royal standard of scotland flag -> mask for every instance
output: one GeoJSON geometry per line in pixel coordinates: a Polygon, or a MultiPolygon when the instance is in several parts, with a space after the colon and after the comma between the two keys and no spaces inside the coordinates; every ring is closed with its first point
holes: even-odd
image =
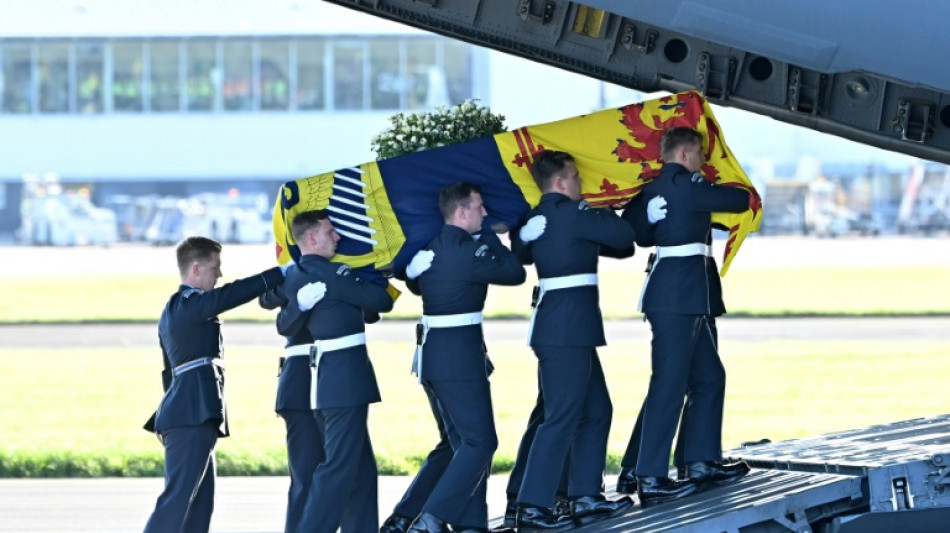
{"type": "MultiPolygon", "coordinates": [[[[545,124],[525,127],[480,139],[345,168],[285,183],[280,189],[274,209],[273,218],[278,264],[300,257],[289,228],[295,214],[306,210],[326,209],[341,238],[334,260],[351,266],[401,274],[413,255],[437,234],[444,223],[438,209],[438,196],[443,187],[462,180],[480,185],[487,213],[485,224],[499,233],[515,226],[527,211],[539,201],[540,191],[529,174],[534,155],[545,148],[566,151],[573,155],[581,176],[583,197],[594,206],[614,205],[637,194],[647,181],[657,176],[662,165],[658,150],[663,131],[674,126],[694,127],[703,134],[707,162],[700,172],[711,182],[748,189],[757,200],[759,196],[724,141],[722,132],[705,98],[693,91],[545,124]]],[[[720,272],[725,275],[747,233],[758,230],[762,217],[760,201],[755,208],[739,214],[713,213],[713,222],[729,229],[720,272]]]]}

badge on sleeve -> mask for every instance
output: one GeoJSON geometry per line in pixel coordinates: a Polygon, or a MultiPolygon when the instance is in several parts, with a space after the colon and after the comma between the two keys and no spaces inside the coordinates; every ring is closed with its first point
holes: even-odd
{"type": "Polygon", "coordinates": [[[204,291],[200,289],[192,287],[187,288],[184,292],[183,290],[182,297],[185,298],[189,298],[191,295],[196,294],[202,294],[204,291]]]}
{"type": "Polygon", "coordinates": [[[590,207],[589,203],[585,200],[580,200],[578,203],[578,210],[581,211],[589,210],[591,208],[590,207]]]}
{"type": "Polygon", "coordinates": [[[704,180],[702,174],[698,172],[694,172],[691,177],[691,181],[694,183],[698,183],[704,180]]]}
{"type": "Polygon", "coordinates": [[[482,258],[487,256],[489,252],[489,248],[488,245],[483,244],[477,248],[475,252],[475,256],[479,258],[482,258]]]}
{"type": "Polygon", "coordinates": [[[351,270],[350,266],[343,264],[344,265],[340,265],[336,272],[337,276],[347,276],[349,275],[351,270]]]}

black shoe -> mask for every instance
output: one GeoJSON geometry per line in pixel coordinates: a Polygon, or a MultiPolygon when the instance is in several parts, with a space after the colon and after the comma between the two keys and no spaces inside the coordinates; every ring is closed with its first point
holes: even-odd
{"type": "Polygon", "coordinates": [[[623,467],[620,471],[615,489],[617,493],[628,494],[635,494],[637,491],[637,478],[634,468],[629,468],[623,467]]]}
{"type": "Polygon", "coordinates": [[[688,478],[703,486],[720,486],[729,484],[737,481],[750,472],[750,466],[744,461],[740,461],[730,464],[725,464],[719,461],[700,461],[687,464],[686,471],[688,478]]]}
{"type": "Polygon", "coordinates": [[[508,528],[514,528],[516,524],[516,520],[518,505],[516,500],[509,498],[507,501],[503,521],[503,527],[508,528]]]}
{"type": "Polygon", "coordinates": [[[557,515],[553,509],[531,506],[519,505],[517,513],[516,526],[518,533],[541,533],[561,531],[574,527],[573,521],[568,516],[563,516],[557,515]]]}
{"type": "Polygon", "coordinates": [[[690,495],[697,491],[698,486],[696,482],[692,480],[677,481],[667,477],[638,476],[638,494],[641,506],[646,507],[653,504],[661,503],[675,500],[690,495]]]}
{"type": "Polygon", "coordinates": [[[556,516],[571,516],[571,501],[565,496],[561,494],[557,494],[555,498],[555,502],[552,509],[556,516]]]}
{"type": "Polygon", "coordinates": [[[406,517],[394,514],[387,518],[386,520],[380,528],[379,533],[407,533],[408,530],[412,522],[411,518],[406,517]]]}
{"type": "Polygon", "coordinates": [[[688,477],[687,470],[685,466],[677,466],[677,479],[681,480],[685,480],[689,478],[688,477]]]}
{"type": "Polygon", "coordinates": [[[597,520],[615,517],[623,514],[633,506],[633,502],[630,498],[625,496],[617,500],[609,500],[600,494],[593,496],[582,496],[571,499],[571,513],[576,525],[581,526],[589,524],[597,520]]]}
{"type": "Polygon", "coordinates": [[[451,533],[447,523],[431,514],[424,511],[412,524],[407,533],[451,533]]]}

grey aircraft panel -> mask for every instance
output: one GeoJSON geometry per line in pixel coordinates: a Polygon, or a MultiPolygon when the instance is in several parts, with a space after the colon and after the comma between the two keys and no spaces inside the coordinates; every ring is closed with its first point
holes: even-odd
{"type": "Polygon", "coordinates": [[[562,0],[324,0],[336,4],[644,92],[698,90],[714,104],[735,107],[872,146],[950,164],[950,68],[946,67],[949,46],[940,28],[950,16],[950,3],[935,1],[751,0],[686,1],[682,0],[584,0],[584,4],[562,0]]]}
{"type": "Polygon", "coordinates": [[[665,0],[582,0],[584,4],[665,28],[810,69],[831,73],[862,71],[875,73],[887,78],[946,92],[950,90],[950,41],[944,37],[946,22],[950,16],[950,3],[937,0],[909,0],[898,2],[891,0],[717,0],[713,1],[665,0]]]}

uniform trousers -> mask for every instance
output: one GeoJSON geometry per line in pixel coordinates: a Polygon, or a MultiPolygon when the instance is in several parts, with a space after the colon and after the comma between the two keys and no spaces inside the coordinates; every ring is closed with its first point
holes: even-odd
{"type": "Polygon", "coordinates": [[[603,475],[606,458],[606,449],[612,414],[612,407],[599,358],[594,347],[574,347],[532,346],[538,358],[544,404],[544,419],[538,428],[530,451],[518,500],[521,504],[549,508],[553,506],[562,471],[561,467],[568,459],[568,497],[599,495],[603,490],[603,475]]]}
{"type": "Polygon", "coordinates": [[[437,424],[440,440],[427,457],[402,498],[396,505],[393,512],[397,515],[409,518],[415,518],[420,514],[425,503],[437,483],[445,471],[454,454],[444,423],[444,416],[432,389],[427,383],[423,383],[423,388],[428,400],[430,408],[437,424]]]}
{"type": "MultiPolygon", "coordinates": [[[[639,412],[624,454],[621,461],[621,468],[635,468],[639,454],[642,436],[642,425],[645,405],[645,401],[639,412]]],[[[675,448],[673,452],[673,463],[676,468],[680,468],[685,466],[683,447],[682,445],[685,439],[683,422],[689,407],[688,392],[687,394],[687,403],[683,410],[684,415],[680,419],[680,426],[675,448]]]]}
{"type": "MultiPolygon", "coordinates": [[[[317,409],[312,413],[322,437],[325,459],[314,470],[309,494],[298,533],[335,533],[339,527],[341,533],[376,533],[379,528],[377,494],[377,469],[367,426],[368,404],[350,407],[317,409]]],[[[312,444],[319,447],[319,441],[312,444]]]]}
{"type": "Polygon", "coordinates": [[[214,505],[215,471],[214,449],[219,433],[220,420],[210,420],[200,425],[171,428],[161,433],[165,454],[165,488],[158,498],[155,508],[144,529],[145,533],[208,533],[214,505]]]}
{"type": "MultiPolygon", "coordinates": [[[[520,490],[528,457],[537,429],[544,420],[544,403],[539,373],[538,380],[538,395],[535,406],[530,414],[526,429],[518,448],[516,459],[509,477],[506,492],[508,498],[517,501],[517,497],[520,490]]],[[[557,494],[567,496],[567,466],[565,463],[557,494]]]]}
{"type": "Polygon", "coordinates": [[[652,331],[652,372],[648,392],[643,409],[642,436],[636,468],[637,475],[663,477],[668,476],[670,452],[678,421],[682,412],[681,432],[686,437],[682,443],[684,459],[687,463],[697,461],[716,461],[721,459],[721,431],[725,385],[725,371],[718,354],[717,332],[714,317],[703,315],[660,314],[652,313],[647,315],[652,331]],[[683,403],[688,391],[690,401],[689,408],[683,413],[683,403]]]}
{"type": "Polygon", "coordinates": [[[446,432],[455,453],[425,504],[423,510],[456,527],[487,528],[487,478],[490,471],[492,457],[498,445],[494,422],[489,383],[486,379],[459,381],[428,381],[440,407],[446,432]]]}
{"type": "Polygon", "coordinates": [[[285,532],[294,532],[298,530],[307,501],[315,469],[325,458],[323,448],[323,437],[311,410],[282,409],[279,413],[285,422],[289,473],[290,481],[285,527],[285,532]]]}

